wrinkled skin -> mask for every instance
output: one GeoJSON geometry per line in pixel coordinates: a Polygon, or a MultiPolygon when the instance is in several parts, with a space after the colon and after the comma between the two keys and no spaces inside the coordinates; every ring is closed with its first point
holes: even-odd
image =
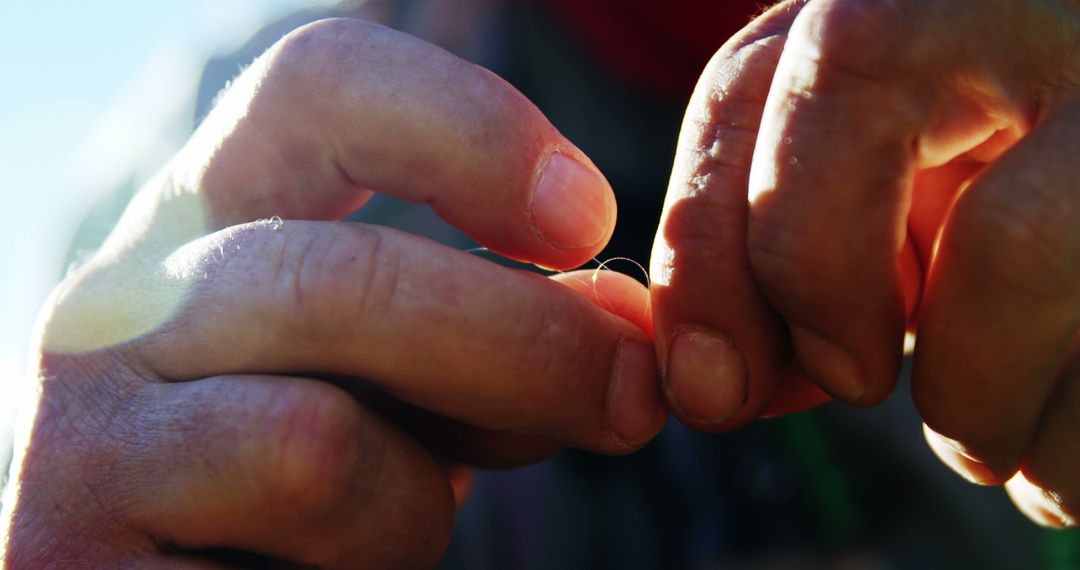
{"type": "MultiPolygon", "coordinates": [[[[339,19],[293,33],[248,70],[184,150],[140,194],[102,250],[53,294],[39,327],[39,387],[20,435],[23,454],[4,503],[8,566],[217,567],[222,549],[328,568],[430,567],[442,552],[468,476],[459,464],[512,465],[543,457],[565,444],[608,453],[631,452],[664,424],[649,341],[650,315],[644,292],[626,279],[570,274],[559,283],[497,267],[390,229],[334,223],[376,191],[432,205],[441,216],[495,251],[550,267],[574,267],[600,250],[614,224],[614,201],[601,175],[518,94],[495,78],[419,41],[367,24],[339,19]],[[574,192],[555,196],[537,191],[545,179],[574,192]]],[[[730,41],[709,64],[688,111],[653,261],[657,342],[667,401],[684,422],[706,430],[730,430],[758,416],[796,411],[833,397],[859,406],[879,402],[894,386],[905,328],[918,333],[913,385],[930,444],[947,464],[978,483],[1006,485],[1020,509],[1044,525],[1073,525],[1078,511],[1078,362],[1074,342],[1080,315],[1080,228],[1073,172],[1079,141],[1076,4],[1062,1],[811,0],[782,2],[730,41]]]]}
{"type": "Polygon", "coordinates": [[[912,385],[930,446],[946,464],[970,480],[987,485],[1005,484],[1016,505],[1033,520],[1051,526],[1075,526],[1080,507],[1080,361],[1075,340],[1080,322],[1080,192],[1076,183],[1080,150],[1080,4],[1063,0],[812,0],[783,2],[753,22],[715,54],[698,85],[686,118],[652,262],[657,339],[667,398],[680,419],[711,432],[732,429],[756,417],[800,410],[832,398],[856,405],[874,405],[890,395],[899,372],[905,328],[917,334],[912,385]]]}
{"type": "Polygon", "coordinates": [[[601,250],[614,228],[615,204],[611,189],[589,160],[516,91],[495,76],[415,38],[357,20],[325,20],[287,35],[244,73],[179,154],[137,196],[101,250],[54,291],[39,323],[36,391],[24,407],[14,477],[4,502],[5,568],[82,567],[211,568],[240,559],[335,568],[421,568],[433,566],[446,547],[456,506],[467,492],[470,465],[516,465],[547,456],[568,445],[609,454],[633,451],[660,430],[666,418],[652,345],[648,291],[631,279],[613,274],[566,273],[553,280],[507,268],[389,228],[337,222],[377,191],[433,207],[438,214],[494,251],[549,267],[575,267],[601,250]]]}

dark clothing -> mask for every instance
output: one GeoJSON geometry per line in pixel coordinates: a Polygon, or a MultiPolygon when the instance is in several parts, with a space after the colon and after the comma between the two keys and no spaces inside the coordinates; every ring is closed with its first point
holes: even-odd
{"type": "Polygon", "coordinates": [[[766,3],[756,0],[674,0],[662,4],[649,0],[547,0],[538,4],[547,6],[570,36],[585,49],[597,63],[620,77],[637,90],[685,101],[706,62],[728,38],[741,29],[766,3]]]}

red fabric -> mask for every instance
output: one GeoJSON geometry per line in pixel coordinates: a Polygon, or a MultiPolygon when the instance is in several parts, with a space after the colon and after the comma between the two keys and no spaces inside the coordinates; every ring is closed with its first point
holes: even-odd
{"type": "Polygon", "coordinates": [[[765,5],[763,0],[547,0],[557,15],[583,45],[603,63],[637,86],[668,96],[688,97],[698,76],[712,54],[732,35],[744,26],[765,5]]]}

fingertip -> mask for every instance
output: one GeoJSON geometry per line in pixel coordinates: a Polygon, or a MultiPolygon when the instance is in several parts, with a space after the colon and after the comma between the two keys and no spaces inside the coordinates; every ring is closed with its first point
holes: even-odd
{"type": "Polygon", "coordinates": [[[560,253],[553,259],[541,259],[537,261],[559,268],[573,267],[580,264],[600,251],[613,233],[616,215],[616,203],[613,191],[606,179],[591,163],[566,151],[556,150],[541,160],[530,199],[529,210],[534,231],[542,242],[560,253]]]}
{"type": "Polygon", "coordinates": [[[648,343],[628,339],[619,344],[608,396],[608,414],[610,423],[621,441],[629,449],[637,448],[653,438],[665,426],[667,415],[667,409],[661,396],[659,378],[654,347],[648,343]]]}
{"type": "Polygon", "coordinates": [[[984,486],[996,486],[1007,482],[1016,472],[1016,468],[993,468],[987,464],[975,459],[962,443],[942,435],[924,423],[923,428],[924,436],[929,446],[934,453],[944,464],[966,480],[974,484],[984,486]]]}
{"type": "Polygon", "coordinates": [[[653,338],[653,316],[650,292],[641,283],[629,276],[617,271],[595,269],[573,271],[552,275],[550,278],[573,290],[601,308],[630,322],[643,332],[649,339],[653,338]]]}
{"type": "Polygon", "coordinates": [[[1046,491],[1028,479],[1023,471],[1018,471],[1005,485],[1005,489],[1012,501],[1021,512],[1032,521],[1041,526],[1053,529],[1066,529],[1078,527],[1078,522],[1076,517],[1068,513],[1066,509],[1062,504],[1061,497],[1046,491]]]}
{"type": "Polygon", "coordinates": [[[749,393],[749,374],[745,358],[731,339],[701,327],[686,327],[676,331],[670,343],[667,372],[665,380],[665,393],[670,404],[680,418],[689,423],[707,429],[711,426],[717,426],[734,417],[746,404],[749,393]]]}
{"type": "Polygon", "coordinates": [[[867,394],[867,380],[864,367],[850,352],[816,332],[799,325],[792,324],[790,328],[794,351],[805,373],[820,387],[836,399],[849,404],[855,404],[861,402],[867,394]]]}

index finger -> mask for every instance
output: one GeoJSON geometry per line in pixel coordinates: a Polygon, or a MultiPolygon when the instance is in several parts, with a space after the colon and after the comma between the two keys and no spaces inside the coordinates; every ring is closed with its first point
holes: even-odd
{"type": "MultiPolygon", "coordinates": [[[[186,241],[231,225],[277,216],[287,219],[339,219],[361,205],[373,191],[433,207],[437,214],[492,250],[514,258],[560,269],[579,265],[597,254],[610,236],[615,222],[615,201],[610,186],[586,156],[556,130],[530,101],[496,75],[416,38],[367,22],[338,18],[314,23],[289,34],[263,55],[234,82],[170,168],[159,200],[177,206],[177,198],[197,197],[184,211],[192,226],[177,238],[186,241]]],[[[177,207],[163,208],[162,217],[176,216],[177,207]]]]}
{"type": "MultiPolygon", "coordinates": [[[[772,76],[786,38],[786,28],[805,3],[786,1],[761,17],[717,52],[703,72],[687,110],[658,233],[651,258],[657,342],[669,402],[681,419],[701,429],[728,429],[755,418],[769,402],[789,352],[781,324],[754,281],[746,254],[747,184],[756,135],[772,76]]],[[[783,409],[799,408],[799,402],[785,402],[783,409]]]]}

